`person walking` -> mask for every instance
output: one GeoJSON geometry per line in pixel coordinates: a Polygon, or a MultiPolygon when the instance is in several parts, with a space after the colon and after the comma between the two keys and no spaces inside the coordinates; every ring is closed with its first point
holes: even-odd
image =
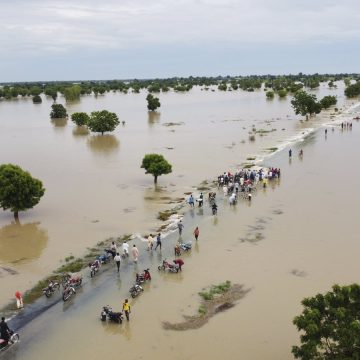
{"type": "Polygon", "coordinates": [[[178,224],[179,235],[180,235],[181,237],[182,233],[184,226],[181,220],[180,220],[178,224]]]}
{"type": "Polygon", "coordinates": [[[22,294],[18,291],[16,291],[15,295],[17,307],[19,309],[23,308],[24,305],[23,304],[22,294]]]}
{"type": "Polygon", "coordinates": [[[116,262],[117,268],[118,274],[120,270],[121,257],[119,253],[120,252],[117,252],[115,257],[114,258],[115,263],[116,262]]]}
{"type": "Polygon", "coordinates": [[[148,237],[147,241],[148,245],[147,250],[150,251],[154,248],[153,247],[154,240],[152,236],[152,235],[151,233],[148,237]]]}
{"type": "Polygon", "coordinates": [[[160,232],[157,236],[156,241],[156,246],[154,250],[157,250],[158,246],[160,247],[160,252],[161,250],[162,243],[161,240],[161,235],[160,232]]]}
{"type": "Polygon", "coordinates": [[[10,330],[5,320],[5,317],[3,317],[1,318],[0,327],[0,339],[5,340],[3,341],[7,341],[9,340],[11,331],[10,330]]]}
{"type": "Polygon", "coordinates": [[[199,236],[199,229],[200,228],[196,227],[193,233],[195,237],[196,242],[197,241],[199,236]]]}
{"type": "Polygon", "coordinates": [[[194,199],[192,193],[189,198],[188,202],[191,207],[192,207],[196,206],[194,204],[194,199]]]}
{"type": "Polygon", "coordinates": [[[293,157],[292,156],[292,149],[289,149],[289,158],[293,157]]]}
{"type": "Polygon", "coordinates": [[[129,245],[125,240],[122,245],[122,247],[123,255],[127,257],[129,256],[129,245]]]}
{"type": "Polygon", "coordinates": [[[131,250],[134,263],[137,263],[139,255],[139,252],[135,244],[134,243],[132,250],[131,250]]]}
{"type": "Polygon", "coordinates": [[[127,298],[126,300],[125,298],[124,304],[123,302],[123,306],[122,308],[125,314],[127,321],[129,321],[129,316],[131,312],[131,308],[129,303],[127,298]]]}

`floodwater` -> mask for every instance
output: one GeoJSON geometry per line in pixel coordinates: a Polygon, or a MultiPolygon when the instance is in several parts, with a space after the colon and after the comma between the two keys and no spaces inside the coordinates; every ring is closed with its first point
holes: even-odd
{"type": "MultiPolygon", "coordinates": [[[[239,352],[249,359],[273,358],[291,359],[289,348],[298,337],[290,321],[300,310],[300,302],[303,297],[328,289],[333,283],[357,281],[358,269],[355,258],[358,248],[353,227],[358,200],[355,183],[358,159],[359,126],[355,123],[352,132],[330,131],[326,140],[321,134],[311,134],[301,144],[305,154],[302,162],[295,155],[291,164],[282,151],[264,159],[266,164],[283,168],[282,182],[257,195],[252,204],[242,203],[230,210],[225,200],[217,218],[210,216],[209,209],[189,211],[185,216],[185,238],[190,237],[194,226],[199,224],[201,231],[199,243],[185,260],[187,269],[181,274],[156,276],[146,292],[134,304],[133,321],[120,327],[99,325],[98,316],[101,306],[108,303],[118,309],[133,279],[132,271],[125,270],[119,279],[111,272],[88,283],[73,302],[64,306],[59,304],[31,323],[31,327],[23,330],[21,346],[9,357],[30,359],[61,356],[60,349],[66,348],[72,358],[122,354],[130,359],[155,358],[195,359],[205,354],[210,360],[227,352],[229,358],[238,358],[239,352]],[[252,291],[236,307],[212,319],[203,329],[181,333],[168,332],[161,329],[161,320],[179,321],[182,314],[197,312],[197,292],[203,287],[226,279],[243,284],[252,291]],[[347,173],[352,175],[344,188],[339,185],[340,176],[347,173]]],[[[42,180],[47,190],[41,202],[32,210],[20,214],[20,224],[13,223],[11,212],[2,212],[0,216],[0,247],[1,285],[0,304],[5,304],[13,295],[16,289],[24,290],[57,267],[62,259],[70,254],[81,255],[87,247],[105,238],[126,233],[143,233],[157,228],[156,212],[174,206],[167,204],[170,200],[181,196],[205,179],[212,179],[224,170],[233,169],[254,155],[260,160],[270,154],[265,149],[273,147],[283,148],[323,122],[331,122],[330,112],[309,121],[300,123],[290,107],[290,99],[267,101],[264,92],[207,92],[196,89],[186,94],[160,94],[162,106],[160,114],[147,114],[144,94],[109,94],[96,98],[89,96],[67,106],[69,112],[105,109],[116,112],[126,123],[111,134],[102,136],[93,135],[65,120],[49,121],[51,101],[45,100],[40,106],[23,99],[0,103],[0,163],[17,163],[42,180]],[[139,168],[143,155],[150,152],[162,153],[173,165],[173,174],[159,177],[159,185],[154,187],[152,178],[139,168]],[[256,142],[250,142],[248,133],[254,124],[257,129],[277,129],[264,136],[256,135],[256,142]]],[[[320,97],[330,93],[338,95],[338,108],[352,105],[343,98],[343,87],[339,84],[338,90],[328,90],[324,84],[316,93],[320,97]]],[[[162,257],[154,254],[148,261],[144,245],[140,244],[144,265],[147,260],[153,270],[162,257]]],[[[175,239],[173,234],[168,239],[162,256],[169,256],[175,239]]]]}
{"type": "Polygon", "coordinates": [[[65,349],[69,359],[124,356],[128,359],[217,359],[222,356],[228,359],[291,359],[291,346],[297,344],[299,336],[291,320],[301,312],[301,299],[329,290],[334,283],[347,284],[359,281],[360,264],[357,260],[360,247],[355,227],[360,196],[357,191],[358,177],[359,150],[360,123],[354,122],[353,130],[341,131],[338,126],[325,137],[323,128],[310,135],[301,143],[293,146],[294,155],[302,148],[304,152],[302,160],[295,155],[290,162],[286,151],[277,153],[267,161],[268,166],[281,166],[283,176],[267,188],[258,192],[251,203],[241,201],[232,208],[218,191],[219,214],[213,217],[207,204],[202,209],[196,208],[185,213],[183,240],[191,240],[194,227],[199,226],[201,235],[190,253],[183,256],[185,263],[182,274],[158,274],[156,267],[164,257],[172,258],[172,249],[179,237],[176,232],[167,237],[161,253],[147,252],[145,243],[136,240],[141,254],[140,263],[137,268],[129,261],[124,261],[119,277],[113,268],[94,279],[85,276],[87,282],[72,301],[63,305],[62,301],[21,329],[22,340],[4,359],[24,359],[29,360],[42,358],[63,359],[65,349]],[[168,331],[161,328],[162,321],[180,321],[183,315],[196,313],[199,302],[198,293],[203,287],[226,280],[245,285],[250,291],[236,306],[212,318],[202,329],[179,332],[168,331]],[[131,322],[120,325],[100,323],[99,316],[101,306],[108,304],[119,310],[136,272],[148,266],[152,269],[153,279],[139,298],[131,301],[132,307],[131,322]]]}

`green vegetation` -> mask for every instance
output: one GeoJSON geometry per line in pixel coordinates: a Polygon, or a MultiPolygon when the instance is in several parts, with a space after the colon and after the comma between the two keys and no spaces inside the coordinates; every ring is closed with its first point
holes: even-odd
{"type": "MultiPolygon", "coordinates": [[[[104,94],[110,92],[121,92],[125,94],[129,92],[138,93],[142,90],[146,90],[150,93],[155,93],[166,92],[172,90],[176,92],[186,92],[191,90],[195,86],[199,86],[207,90],[212,86],[220,91],[230,91],[240,89],[251,92],[260,88],[264,84],[267,89],[277,92],[282,89],[293,94],[304,87],[314,89],[318,87],[321,82],[331,83],[336,81],[343,80],[348,87],[351,83],[351,79],[360,80],[359,74],[304,74],[301,73],[292,75],[269,75],[261,76],[255,75],[245,76],[191,77],[185,78],[177,77],[164,79],[134,80],[125,81],[119,80],[97,81],[83,81],[78,83],[62,81],[58,82],[52,82],[4,83],[0,90],[0,98],[7,100],[20,96],[25,97],[39,95],[43,93],[47,96],[51,96],[55,102],[58,94],[62,94],[67,101],[77,100],[84,95],[94,94],[95,96],[104,94]]],[[[350,96],[354,96],[351,89],[349,91],[350,96]]]]}
{"type": "Polygon", "coordinates": [[[306,298],[301,302],[304,308],[302,314],[294,319],[293,323],[301,333],[300,340],[301,346],[293,346],[292,351],[295,358],[305,360],[315,359],[324,360],[335,360],[356,359],[360,359],[360,285],[356,284],[346,286],[334,285],[331,291],[324,294],[318,294],[314,297],[310,298],[306,298]]]}
{"type": "Polygon", "coordinates": [[[54,119],[57,118],[66,118],[67,116],[67,112],[65,108],[62,104],[54,104],[50,107],[52,107],[52,110],[50,114],[50,118],[54,119]]]}
{"type": "Polygon", "coordinates": [[[291,101],[292,106],[294,110],[297,115],[300,114],[303,116],[311,115],[320,113],[321,109],[321,105],[320,104],[317,100],[316,96],[312,94],[310,94],[302,90],[301,90],[297,92],[296,93],[291,101]]]}
{"type": "Polygon", "coordinates": [[[265,149],[269,151],[271,152],[274,152],[278,150],[278,148],[276,147],[272,147],[270,148],[265,149]]]}
{"type": "Polygon", "coordinates": [[[83,126],[88,124],[90,119],[89,115],[87,113],[83,112],[76,112],[71,115],[71,120],[78,126],[83,126]]]}
{"type": "Polygon", "coordinates": [[[150,111],[154,111],[161,106],[159,99],[160,98],[155,97],[151,94],[148,94],[146,98],[148,104],[147,105],[148,110],[150,111]]]}
{"type": "Polygon", "coordinates": [[[360,81],[358,81],[354,84],[350,84],[346,87],[345,91],[345,95],[350,98],[355,97],[360,95],[360,81]]]}
{"type": "Polygon", "coordinates": [[[172,167],[162,155],[156,154],[146,154],[143,159],[142,161],[141,168],[145,168],[146,174],[152,174],[154,177],[154,182],[156,185],[158,176],[165,174],[168,174],[172,172],[172,167]]]}
{"type": "Polygon", "coordinates": [[[57,273],[66,273],[70,272],[73,273],[78,272],[82,269],[86,267],[87,267],[87,263],[81,258],[76,258],[78,259],[70,260],[56,270],[57,273]]]}
{"type": "Polygon", "coordinates": [[[278,94],[280,98],[283,98],[287,96],[287,91],[286,89],[282,89],[278,91],[278,94]]]}
{"type": "Polygon", "coordinates": [[[88,126],[91,131],[94,132],[98,132],[102,134],[103,135],[105,131],[106,132],[111,132],[115,130],[115,129],[119,124],[120,123],[118,118],[116,114],[108,111],[107,110],[103,110],[101,111],[96,111],[91,113],[90,118],[88,122],[88,126]]]}
{"type": "Polygon", "coordinates": [[[255,157],[249,157],[245,159],[249,161],[253,161],[257,158],[255,157]]]}
{"type": "Polygon", "coordinates": [[[42,103],[42,97],[41,99],[40,95],[36,95],[34,96],[33,96],[32,100],[34,104],[38,104],[42,103]]]}
{"type": "Polygon", "coordinates": [[[201,304],[198,309],[199,314],[201,315],[205,315],[206,313],[206,307],[202,304],[201,304]]]}
{"type": "Polygon", "coordinates": [[[14,213],[14,217],[17,221],[19,211],[24,211],[33,207],[38,204],[45,191],[41,181],[32,177],[29,172],[23,170],[18,166],[11,164],[5,164],[0,166],[0,206],[5,210],[9,209],[14,213]]]}
{"type": "Polygon", "coordinates": [[[199,295],[206,301],[213,300],[216,295],[222,294],[228,291],[231,287],[231,283],[230,281],[226,281],[226,282],[218,284],[219,285],[212,285],[209,290],[205,291],[199,292],[199,295]]]}
{"type": "Polygon", "coordinates": [[[79,85],[74,85],[64,89],[64,94],[66,101],[71,101],[80,100],[81,88],[79,85]]]}
{"type": "Polygon", "coordinates": [[[328,109],[330,106],[335,105],[336,105],[337,101],[336,96],[325,96],[320,100],[320,104],[323,110],[324,109],[328,109]]]}
{"type": "Polygon", "coordinates": [[[269,99],[273,99],[275,94],[274,91],[269,90],[269,91],[266,92],[266,97],[269,99]]]}
{"type": "Polygon", "coordinates": [[[164,210],[166,211],[159,212],[157,218],[162,221],[165,221],[169,219],[171,215],[177,214],[177,211],[173,210],[164,210]]]}

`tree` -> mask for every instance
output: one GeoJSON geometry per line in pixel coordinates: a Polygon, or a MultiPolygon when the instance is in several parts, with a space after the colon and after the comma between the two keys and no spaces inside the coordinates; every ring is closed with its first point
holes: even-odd
{"type": "Polygon", "coordinates": [[[74,85],[66,88],[65,87],[64,94],[66,101],[72,101],[80,99],[81,89],[82,88],[78,85],[74,85]]]}
{"type": "Polygon", "coordinates": [[[320,102],[322,109],[328,109],[330,106],[335,105],[336,105],[337,101],[336,96],[324,96],[320,101],[320,102]]]}
{"type": "Polygon", "coordinates": [[[100,111],[96,111],[91,113],[90,118],[88,122],[88,126],[91,131],[94,132],[101,132],[103,136],[104,131],[105,132],[110,132],[114,130],[118,125],[120,123],[118,118],[116,114],[108,111],[107,110],[104,110],[100,111]]]}
{"type": "Polygon", "coordinates": [[[149,111],[154,111],[159,107],[161,106],[159,99],[160,98],[155,97],[151,94],[148,94],[146,98],[147,102],[148,102],[147,107],[149,111]]]}
{"type": "Polygon", "coordinates": [[[321,105],[320,104],[317,100],[316,96],[312,94],[310,94],[302,90],[299,90],[294,96],[292,100],[291,101],[292,106],[294,110],[297,115],[300,114],[304,116],[308,114],[313,115],[311,114],[316,114],[320,113],[321,109],[321,105]]]}
{"type": "Polygon", "coordinates": [[[50,107],[52,107],[52,112],[51,110],[50,116],[52,119],[55,118],[66,118],[67,116],[67,112],[65,108],[62,104],[54,104],[50,107]]]}
{"type": "Polygon", "coordinates": [[[360,95],[360,81],[358,81],[358,82],[354,84],[350,84],[346,87],[345,91],[345,95],[350,98],[355,97],[359,95],[360,95]]]}
{"type": "Polygon", "coordinates": [[[279,97],[282,98],[286,97],[287,95],[287,90],[285,89],[280,89],[278,92],[279,97]]]}
{"type": "Polygon", "coordinates": [[[40,95],[35,95],[32,99],[33,103],[35,104],[42,103],[42,97],[41,99],[40,95]]]}
{"type": "Polygon", "coordinates": [[[0,166],[0,206],[5,210],[10,209],[14,214],[15,219],[18,220],[18,212],[32,208],[39,203],[40,199],[44,194],[45,190],[42,185],[41,181],[32,177],[29,172],[23,170],[18,166],[11,164],[5,164],[0,166]]]}
{"type": "Polygon", "coordinates": [[[274,97],[274,92],[270,90],[266,92],[266,97],[269,99],[273,99],[274,97]]]}
{"type": "Polygon", "coordinates": [[[319,294],[311,298],[305,298],[302,302],[304,309],[301,315],[296,317],[293,321],[298,330],[305,333],[300,336],[301,346],[293,346],[292,351],[296,359],[309,360],[315,359],[322,360],[335,360],[356,359],[360,359],[360,285],[356,284],[346,286],[334,285],[331,291],[324,295],[319,294]]]}
{"type": "Polygon", "coordinates": [[[82,126],[87,125],[90,119],[89,115],[87,113],[83,112],[76,112],[71,115],[71,120],[78,126],[82,126]]]}
{"type": "Polygon", "coordinates": [[[157,181],[157,177],[164,174],[168,174],[172,172],[172,167],[162,155],[156,154],[146,154],[143,159],[142,162],[141,168],[143,168],[146,170],[146,174],[152,174],[154,177],[154,182],[156,185],[157,181]]]}

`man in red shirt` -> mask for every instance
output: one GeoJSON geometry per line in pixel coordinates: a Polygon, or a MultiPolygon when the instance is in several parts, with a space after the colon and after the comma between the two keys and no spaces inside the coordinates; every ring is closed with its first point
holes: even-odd
{"type": "Polygon", "coordinates": [[[179,266],[179,270],[182,271],[182,265],[184,265],[184,261],[181,259],[179,258],[172,261],[179,266]]]}

